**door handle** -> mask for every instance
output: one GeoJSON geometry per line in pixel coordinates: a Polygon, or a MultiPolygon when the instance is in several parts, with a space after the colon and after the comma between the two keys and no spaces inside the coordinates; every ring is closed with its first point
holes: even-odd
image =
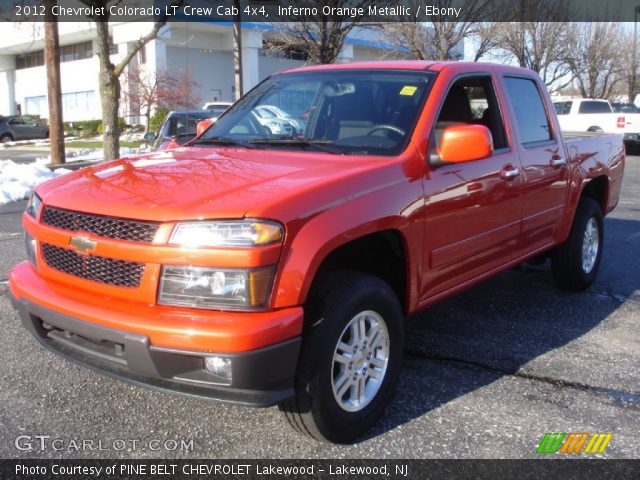
{"type": "Polygon", "coordinates": [[[520,168],[516,167],[511,164],[508,164],[504,166],[500,172],[500,176],[503,180],[507,180],[510,181],[514,179],[518,176],[520,175],[520,168]]]}
{"type": "Polygon", "coordinates": [[[566,161],[564,157],[559,156],[555,156],[551,158],[550,164],[551,166],[556,167],[560,167],[565,165],[566,161]]]}

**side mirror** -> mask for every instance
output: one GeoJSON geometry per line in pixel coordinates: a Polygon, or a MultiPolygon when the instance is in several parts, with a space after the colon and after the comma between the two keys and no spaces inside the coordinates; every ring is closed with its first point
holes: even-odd
{"type": "Polygon", "coordinates": [[[156,139],[156,134],[153,132],[146,132],[148,133],[144,134],[143,139],[145,141],[152,141],[156,139]]]}
{"type": "Polygon", "coordinates": [[[196,128],[196,136],[200,136],[205,131],[214,123],[214,119],[205,119],[198,122],[196,128]]]}
{"type": "Polygon", "coordinates": [[[491,133],[488,128],[482,125],[452,125],[444,129],[437,152],[437,161],[431,162],[436,164],[443,163],[460,163],[478,160],[489,157],[493,152],[493,142],[491,133]]]}

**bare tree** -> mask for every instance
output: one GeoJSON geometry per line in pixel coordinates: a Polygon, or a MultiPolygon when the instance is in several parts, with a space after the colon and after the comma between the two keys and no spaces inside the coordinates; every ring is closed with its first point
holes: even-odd
{"type": "MultiPolygon", "coordinates": [[[[624,30],[620,32],[620,45],[619,43],[620,54],[619,58],[622,78],[621,82],[626,88],[618,93],[628,96],[628,102],[633,102],[639,89],[638,80],[638,43],[634,32],[628,32],[624,30]]],[[[618,85],[615,90],[618,90],[618,85]]]]}
{"type": "Polygon", "coordinates": [[[129,98],[132,105],[136,105],[142,112],[146,120],[145,126],[148,131],[151,112],[155,107],[159,106],[171,109],[184,109],[193,108],[200,102],[200,98],[192,92],[200,85],[192,77],[189,69],[182,69],[178,71],[161,70],[156,72],[152,72],[140,67],[130,68],[127,77],[127,82],[123,90],[129,98]]]}
{"type": "MultiPolygon", "coordinates": [[[[120,78],[128,64],[147,43],[157,37],[158,33],[168,20],[167,16],[162,17],[154,23],[150,31],[133,43],[120,61],[115,66],[111,61],[110,51],[111,45],[111,39],[109,29],[109,4],[113,4],[113,0],[79,0],[88,6],[92,6],[104,13],[92,18],[95,22],[97,31],[97,53],[100,64],[99,79],[104,135],[104,158],[107,160],[119,158],[119,143],[120,129],[118,123],[118,114],[120,101],[121,87],[120,78]]],[[[171,5],[181,4],[181,1],[175,2],[171,5]]]]}
{"type": "Polygon", "coordinates": [[[473,61],[478,62],[485,56],[491,52],[495,51],[499,46],[498,33],[500,29],[501,23],[492,21],[493,22],[482,22],[475,27],[471,33],[471,38],[476,42],[473,61]]]}
{"type": "Polygon", "coordinates": [[[240,99],[243,95],[244,91],[243,80],[243,71],[242,32],[242,26],[240,12],[241,11],[240,0],[233,0],[233,4],[236,12],[239,12],[234,16],[233,27],[233,50],[234,72],[234,92],[235,100],[240,99]]]}
{"type": "MultiPolygon", "coordinates": [[[[461,59],[460,54],[456,49],[479,28],[483,19],[489,18],[493,3],[489,0],[471,0],[464,3],[459,16],[451,21],[434,21],[424,22],[422,18],[414,18],[410,21],[398,18],[396,22],[382,24],[380,28],[385,40],[400,50],[408,50],[411,56],[421,60],[444,60],[461,59]]],[[[457,0],[436,0],[428,3],[440,9],[448,9],[461,3],[457,0]]],[[[424,4],[418,0],[411,0],[404,3],[414,12],[418,11],[418,7],[424,4]]]]}
{"type": "Polygon", "coordinates": [[[576,25],[573,30],[572,55],[569,61],[570,67],[581,95],[587,98],[611,98],[617,83],[623,80],[624,72],[623,68],[624,46],[624,33],[619,23],[613,22],[585,22],[576,25]]]}
{"type": "Polygon", "coordinates": [[[574,25],[571,21],[575,14],[570,10],[571,4],[563,0],[522,0],[512,4],[509,17],[512,21],[499,23],[495,31],[497,46],[500,52],[499,57],[506,62],[514,60],[522,67],[536,71],[550,90],[554,92],[559,90],[571,83],[573,77],[569,63],[572,53],[572,42],[574,25]],[[553,19],[553,22],[530,21],[530,19],[541,19],[553,19]]]}
{"type": "MultiPolygon", "coordinates": [[[[300,17],[298,22],[287,22],[274,24],[276,31],[272,48],[286,49],[291,48],[305,52],[310,63],[319,64],[333,63],[337,60],[344,47],[347,35],[357,26],[364,16],[356,14],[352,16],[338,15],[322,15],[322,9],[318,9],[318,15],[304,15],[300,17]]],[[[371,1],[365,0],[327,0],[322,4],[329,8],[348,8],[353,9],[362,8],[365,13],[371,1]]],[[[288,2],[291,6],[301,8],[308,7],[310,3],[306,0],[292,0],[288,2]]]]}

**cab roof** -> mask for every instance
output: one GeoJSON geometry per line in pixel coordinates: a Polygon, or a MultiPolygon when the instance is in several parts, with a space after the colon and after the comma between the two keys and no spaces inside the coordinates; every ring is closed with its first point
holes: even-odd
{"type": "Polygon", "coordinates": [[[438,72],[445,69],[452,68],[464,70],[476,70],[481,69],[487,71],[521,73],[526,72],[531,73],[531,70],[519,67],[481,62],[441,61],[407,60],[385,60],[381,61],[369,61],[346,63],[315,65],[296,67],[282,70],[277,73],[294,73],[312,71],[347,70],[417,70],[438,72]]]}

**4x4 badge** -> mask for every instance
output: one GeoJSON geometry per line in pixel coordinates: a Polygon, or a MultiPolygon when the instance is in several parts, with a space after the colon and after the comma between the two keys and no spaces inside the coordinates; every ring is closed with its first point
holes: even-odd
{"type": "Polygon", "coordinates": [[[69,244],[77,249],[78,253],[89,253],[95,250],[97,243],[84,236],[75,236],[70,239],[69,244]]]}

